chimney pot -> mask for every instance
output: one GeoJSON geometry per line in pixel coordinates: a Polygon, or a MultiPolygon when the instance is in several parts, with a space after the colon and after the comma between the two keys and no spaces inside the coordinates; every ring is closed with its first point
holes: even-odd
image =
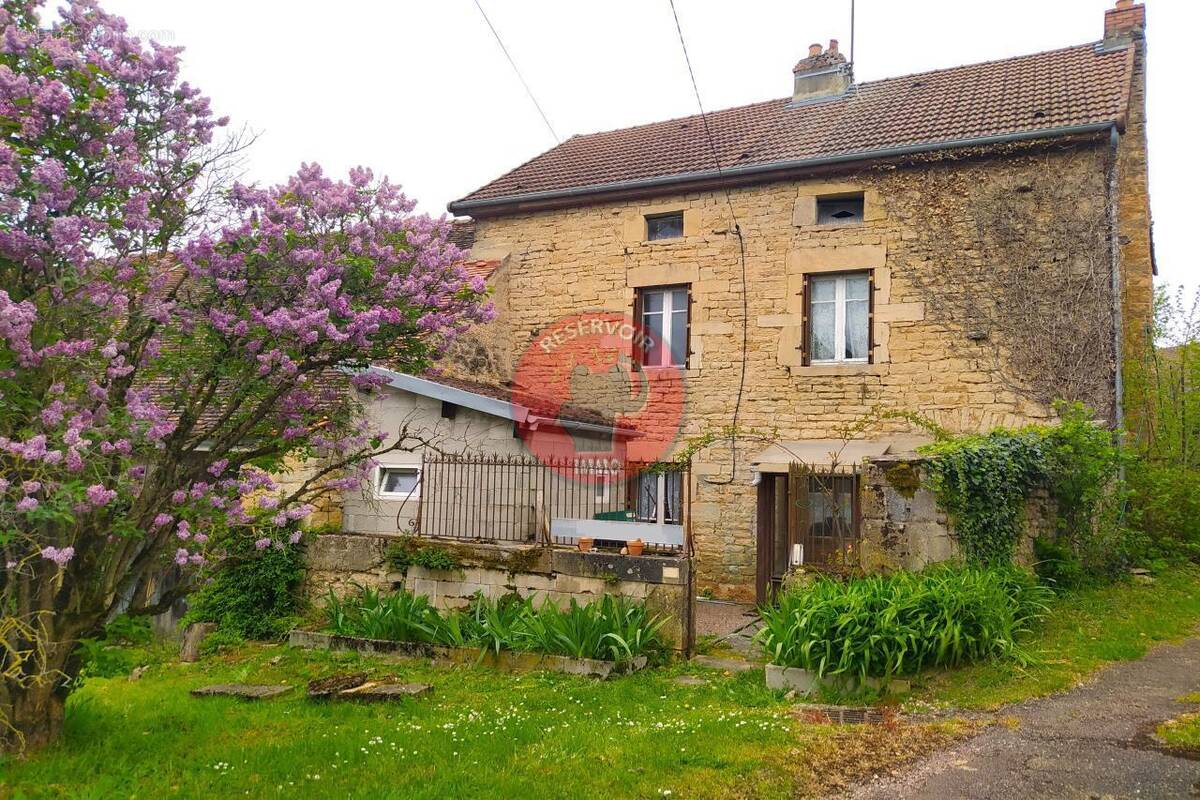
{"type": "Polygon", "coordinates": [[[831,39],[829,43],[828,50],[829,53],[836,54],[839,52],[838,48],[839,44],[837,39],[831,39]]]}
{"type": "Polygon", "coordinates": [[[822,46],[818,43],[814,43],[809,46],[809,51],[808,53],[809,57],[814,57],[820,55],[822,52],[822,46]]]}

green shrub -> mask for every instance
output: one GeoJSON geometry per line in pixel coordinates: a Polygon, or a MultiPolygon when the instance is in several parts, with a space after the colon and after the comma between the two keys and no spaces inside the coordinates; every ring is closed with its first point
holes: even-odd
{"type": "Polygon", "coordinates": [[[1056,539],[1084,569],[1098,578],[1111,578],[1123,573],[1129,564],[1127,536],[1123,512],[1127,492],[1119,477],[1124,458],[1112,432],[1096,423],[1091,412],[1079,403],[1057,403],[1060,420],[1057,425],[1031,425],[1018,430],[996,429],[986,434],[945,438],[921,449],[929,457],[930,487],[953,521],[955,534],[969,563],[979,566],[1008,566],[1024,529],[1026,501],[1035,490],[1045,490],[1053,502],[1056,539]]]}
{"type": "Polygon", "coordinates": [[[403,641],[428,642],[457,647],[477,647],[499,653],[503,650],[534,651],[567,656],[623,662],[643,655],[656,660],[665,656],[668,649],[660,633],[667,619],[650,614],[644,604],[608,594],[596,602],[580,606],[574,599],[565,610],[548,600],[536,609],[531,599],[510,595],[492,600],[477,594],[466,611],[437,612],[424,597],[404,591],[386,594],[360,586],[357,596],[338,598],[331,593],[325,605],[326,629],[337,634],[403,641]]]}
{"type": "Polygon", "coordinates": [[[421,545],[415,537],[410,536],[388,547],[386,558],[394,570],[406,573],[409,566],[418,566],[432,570],[452,571],[460,568],[461,564],[447,549],[433,545],[421,545]]]}
{"type": "Polygon", "coordinates": [[[780,594],[777,606],[760,609],[764,625],[757,638],[773,664],[809,669],[821,675],[889,676],[914,672],[926,667],[954,665],[997,657],[1028,660],[1017,640],[1046,612],[1051,593],[1031,573],[1011,568],[969,568],[937,567],[918,573],[905,572],[840,581],[823,575],[807,585],[795,586],[780,594]]]}
{"type": "Polygon", "coordinates": [[[189,597],[189,609],[183,622],[214,622],[223,631],[243,639],[258,640],[279,640],[296,625],[303,607],[301,589],[304,573],[304,543],[256,550],[251,539],[243,534],[229,539],[227,557],[218,564],[211,581],[189,597]]]}
{"type": "Polygon", "coordinates": [[[1131,490],[1131,523],[1144,535],[1137,543],[1136,557],[1144,563],[1176,561],[1183,559],[1200,560],[1200,471],[1173,464],[1154,463],[1147,459],[1139,459],[1129,466],[1127,477],[1131,490]]]}

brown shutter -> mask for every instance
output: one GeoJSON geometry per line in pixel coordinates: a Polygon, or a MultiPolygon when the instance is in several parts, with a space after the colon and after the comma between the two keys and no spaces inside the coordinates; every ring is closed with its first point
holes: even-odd
{"type": "MultiPolygon", "coordinates": [[[[809,508],[808,486],[809,470],[801,464],[793,463],[789,465],[788,476],[788,538],[787,557],[790,565],[794,545],[807,540],[809,508]]],[[[809,554],[805,553],[806,561],[809,554]]]]}
{"type": "Polygon", "coordinates": [[[803,278],[801,297],[801,342],[800,346],[801,352],[801,364],[808,367],[811,362],[810,349],[811,351],[809,315],[810,281],[811,275],[806,273],[803,278]]]}
{"type": "Polygon", "coordinates": [[[643,364],[643,350],[641,346],[641,337],[643,333],[643,325],[642,308],[643,298],[641,289],[635,289],[631,313],[634,321],[635,333],[632,341],[631,358],[633,370],[640,370],[643,364]]]}
{"type": "Polygon", "coordinates": [[[691,283],[686,285],[687,297],[685,356],[684,370],[691,366],[692,345],[691,336],[693,313],[693,296],[691,283]]]}
{"type": "Polygon", "coordinates": [[[757,514],[756,527],[757,531],[756,564],[756,601],[760,606],[769,602],[769,593],[772,570],[773,508],[774,500],[774,482],[771,475],[764,475],[757,488],[757,514]]]}
{"type": "Polygon", "coordinates": [[[868,295],[868,363],[875,363],[874,354],[875,343],[874,330],[875,281],[874,270],[868,271],[869,288],[868,295]]]}

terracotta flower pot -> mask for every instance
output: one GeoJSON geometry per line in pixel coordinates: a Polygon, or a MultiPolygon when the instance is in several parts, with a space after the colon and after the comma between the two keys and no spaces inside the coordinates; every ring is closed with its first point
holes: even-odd
{"type": "Polygon", "coordinates": [[[580,537],[578,540],[578,549],[582,552],[590,552],[593,548],[593,539],[590,537],[580,537]]]}
{"type": "Polygon", "coordinates": [[[628,552],[629,556],[641,556],[644,549],[644,545],[643,541],[639,539],[629,541],[627,544],[628,552]]]}

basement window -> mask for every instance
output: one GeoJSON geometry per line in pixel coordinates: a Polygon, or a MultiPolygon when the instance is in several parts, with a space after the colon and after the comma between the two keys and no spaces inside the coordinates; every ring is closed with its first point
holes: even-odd
{"type": "Polygon", "coordinates": [[[856,195],[821,198],[817,198],[817,225],[857,225],[863,223],[864,209],[864,197],[861,193],[856,195]]]}
{"type": "Polygon", "coordinates": [[[378,497],[394,499],[404,499],[418,496],[420,483],[420,468],[416,466],[398,466],[385,465],[378,467],[376,489],[378,497]]]}
{"type": "Polygon", "coordinates": [[[678,238],[683,237],[683,213],[681,211],[664,214],[649,215],[645,216],[646,224],[646,238],[650,241],[678,238]]]}

